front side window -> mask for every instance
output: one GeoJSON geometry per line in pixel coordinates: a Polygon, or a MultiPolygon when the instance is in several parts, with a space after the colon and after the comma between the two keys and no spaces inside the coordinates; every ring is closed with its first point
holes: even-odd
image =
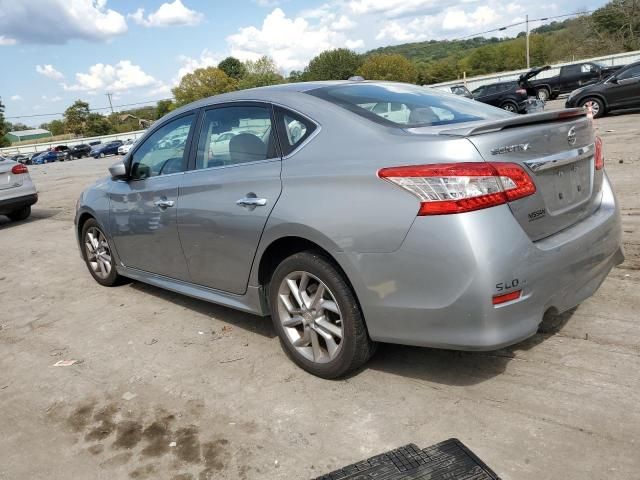
{"type": "Polygon", "coordinates": [[[640,65],[636,66],[628,69],[617,76],[618,79],[621,80],[633,78],[640,78],[640,65]]]}
{"type": "Polygon", "coordinates": [[[329,86],[305,92],[335,104],[373,121],[384,124],[410,127],[443,125],[487,119],[507,118],[511,115],[497,108],[458,96],[453,96],[434,89],[405,84],[383,83],[355,83],[329,86]],[[395,103],[402,105],[402,115],[391,115],[383,116],[368,108],[370,104],[395,103]]]}
{"type": "Polygon", "coordinates": [[[185,152],[190,130],[196,114],[190,114],[171,121],[158,129],[145,140],[134,153],[131,162],[131,178],[135,180],[185,171],[185,152]]]}
{"type": "Polygon", "coordinates": [[[196,161],[196,169],[200,169],[233,165],[276,158],[277,156],[271,118],[271,108],[267,106],[225,106],[208,110],[205,114],[200,133],[196,161]]]}

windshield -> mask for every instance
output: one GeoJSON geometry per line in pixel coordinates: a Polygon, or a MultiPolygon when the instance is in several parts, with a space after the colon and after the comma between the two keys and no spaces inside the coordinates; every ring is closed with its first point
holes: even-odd
{"type": "Polygon", "coordinates": [[[318,88],[307,93],[335,104],[378,123],[406,127],[433,126],[476,121],[486,119],[507,118],[512,115],[497,108],[458,96],[419,86],[396,83],[356,83],[318,88]]]}

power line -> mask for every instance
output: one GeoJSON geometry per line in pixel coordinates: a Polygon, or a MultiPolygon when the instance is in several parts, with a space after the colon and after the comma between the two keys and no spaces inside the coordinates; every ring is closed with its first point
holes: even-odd
{"type": "MultiPolygon", "coordinates": [[[[116,109],[124,107],[147,104],[152,103],[156,103],[165,100],[173,100],[170,98],[166,98],[164,99],[152,100],[125,104],[94,108],[89,109],[90,112],[106,110],[112,110],[112,112],[116,109]]],[[[33,118],[40,117],[60,115],[64,115],[64,112],[56,112],[54,113],[38,114],[15,116],[6,116],[5,119],[33,118]]]]}
{"type": "MultiPolygon", "coordinates": [[[[583,11],[565,14],[547,17],[543,17],[535,19],[530,19],[528,23],[539,21],[544,21],[573,16],[578,16],[593,13],[595,10],[586,10],[583,11]]],[[[491,33],[505,30],[512,27],[520,25],[524,25],[526,21],[519,22],[490,30],[489,30],[462,37],[457,40],[464,40],[469,38],[476,37],[483,35],[487,33],[491,33]]]]}

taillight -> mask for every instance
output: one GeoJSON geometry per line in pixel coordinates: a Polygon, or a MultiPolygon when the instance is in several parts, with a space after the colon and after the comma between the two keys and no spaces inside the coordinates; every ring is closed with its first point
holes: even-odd
{"type": "Polygon", "coordinates": [[[438,164],[383,168],[378,172],[378,176],[393,183],[415,195],[420,201],[419,216],[459,213],[477,210],[504,204],[535,193],[536,187],[530,177],[521,166],[513,163],[491,163],[480,162],[472,163],[438,164]]]}
{"type": "Polygon", "coordinates": [[[21,164],[17,164],[11,169],[11,173],[16,175],[20,174],[24,174],[28,173],[28,169],[25,165],[21,164]]]}
{"type": "Polygon", "coordinates": [[[527,90],[525,89],[516,89],[515,93],[520,94],[522,94],[526,95],[527,94],[527,90]]]}
{"type": "Polygon", "coordinates": [[[604,166],[603,144],[602,140],[598,135],[595,138],[595,153],[594,151],[595,169],[600,171],[604,166]]]}

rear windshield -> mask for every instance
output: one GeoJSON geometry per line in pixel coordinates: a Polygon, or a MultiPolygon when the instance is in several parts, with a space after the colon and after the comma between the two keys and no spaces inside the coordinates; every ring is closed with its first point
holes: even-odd
{"type": "Polygon", "coordinates": [[[512,115],[497,108],[469,99],[429,88],[406,84],[390,83],[355,83],[324,87],[306,92],[347,109],[357,114],[383,124],[407,127],[432,126],[444,125],[490,119],[507,118],[512,115]]]}

